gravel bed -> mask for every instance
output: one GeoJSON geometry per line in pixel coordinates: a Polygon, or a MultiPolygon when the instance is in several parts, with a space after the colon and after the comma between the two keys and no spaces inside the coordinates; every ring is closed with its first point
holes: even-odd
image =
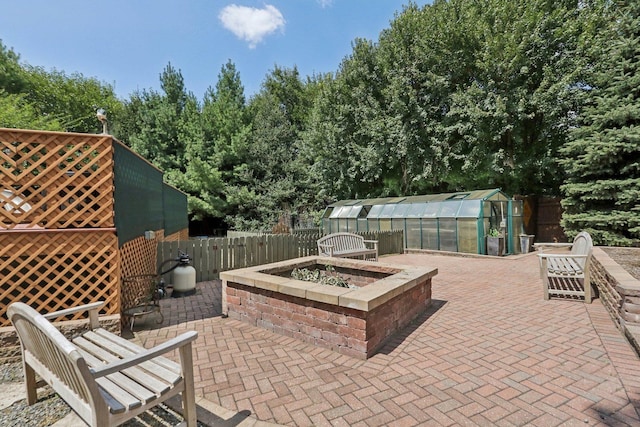
{"type": "MultiPolygon", "coordinates": [[[[24,398],[5,408],[0,408],[0,426],[5,427],[48,427],[69,414],[72,410],[49,386],[38,389],[38,400],[34,405],[28,406],[24,398]]],[[[158,405],[134,419],[123,423],[122,427],[157,427],[176,426],[183,420],[181,416],[164,405],[158,405]]],[[[0,390],[3,384],[10,383],[19,383],[23,381],[22,362],[0,364],[0,390]]],[[[198,422],[198,427],[207,427],[203,424],[198,422]]]]}
{"type": "Polygon", "coordinates": [[[640,281],[640,248],[605,247],[601,248],[615,261],[624,269],[636,279],[640,281]]]}
{"type": "MultiPolygon", "coordinates": [[[[0,426],[13,427],[20,427],[24,426],[37,427],[44,427],[49,426],[62,418],[72,411],[70,408],[50,387],[46,386],[39,390],[37,403],[29,407],[26,403],[26,399],[19,400],[8,407],[0,409],[0,426]]],[[[0,384],[9,383],[18,383],[23,381],[22,365],[19,361],[18,363],[12,363],[0,364],[0,384]]]]}

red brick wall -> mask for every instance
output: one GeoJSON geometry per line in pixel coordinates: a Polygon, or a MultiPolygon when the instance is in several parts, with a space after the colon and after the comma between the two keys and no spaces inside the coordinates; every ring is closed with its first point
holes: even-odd
{"type": "Polygon", "coordinates": [[[336,351],[342,354],[364,359],[374,354],[390,336],[405,326],[428,307],[431,301],[431,283],[430,279],[369,312],[362,311],[318,302],[234,283],[228,281],[226,291],[228,312],[228,316],[272,331],[276,333],[336,351]]]}

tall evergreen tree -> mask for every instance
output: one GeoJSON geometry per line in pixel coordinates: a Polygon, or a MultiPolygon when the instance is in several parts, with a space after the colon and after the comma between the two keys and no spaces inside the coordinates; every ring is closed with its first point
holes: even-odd
{"type": "Polygon", "coordinates": [[[593,40],[588,41],[590,62],[589,73],[581,84],[587,94],[587,107],[579,113],[578,127],[573,130],[571,140],[563,147],[561,163],[567,172],[568,178],[562,189],[564,196],[562,204],[565,210],[562,223],[568,235],[574,235],[582,229],[590,232],[596,244],[605,245],[627,245],[640,243],[640,2],[633,0],[610,2],[610,10],[605,10],[602,14],[611,25],[593,40]]]}
{"type": "Polygon", "coordinates": [[[224,218],[231,212],[235,212],[239,207],[239,199],[234,196],[237,192],[238,178],[242,173],[247,154],[249,127],[247,120],[244,91],[239,74],[230,60],[222,68],[215,87],[210,87],[205,94],[201,114],[201,138],[191,138],[187,150],[187,166],[183,188],[191,195],[189,199],[190,211],[195,219],[202,220],[210,218],[224,218]]]}
{"type": "Polygon", "coordinates": [[[138,120],[137,126],[128,129],[134,133],[129,134],[129,142],[134,150],[165,172],[175,171],[182,173],[186,171],[185,152],[185,141],[181,139],[179,131],[188,97],[180,70],[177,70],[169,63],[160,76],[160,80],[163,93],[159,93],[152,90],[145,90],[140,93],[135,93],[126,107],[137,114],[138,120]]]}

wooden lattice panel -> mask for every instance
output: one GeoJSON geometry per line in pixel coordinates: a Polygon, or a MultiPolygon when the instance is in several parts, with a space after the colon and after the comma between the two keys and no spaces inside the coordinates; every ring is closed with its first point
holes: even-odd
{"type": "MultiPolygon", "coordinates": [[[[114,230],[86,230],[50,230],[0,231],[0,326],[8,326],[10,323],[6,315],[7,306],[14,301],[21,301],[31,306],[39,312],[46,313],[101,300],[107,301],[102,314],[116,314],[120,312],[120,294],[119,289],[120,265],[117,238],[114,230]]],[[[77,319],[84,314],[79,313],[77,319]]]]}
{"type": "Polygon", "coordinates": [[[164,238],[162,241],[177,241],[188,240],[189,237],[188,233],[188,229],[184,229],[166,236],[164,238]]]}
{"type": "Polygon", "coordinates": [[[113,176],[113,142],[111,136],[7,129],[0,128],[0,223],[0,228],[43,228],[50,229],[95,227],[108,228],[114,226],[113,176]]]}
{"type": "Polygon", "coordinates": [[[155,232],[155,239],[147,239],[143,236],[134,239],[124,244],[120,249],[121,269],[122,297],[121,306],[123,311],[129,308],[136,306],[150,296],[149,281],[130,279],[137,276],[152,275],[156,274],[157,246],[158,241],[163,241],[163,230],[159,230],[155,232]]]}

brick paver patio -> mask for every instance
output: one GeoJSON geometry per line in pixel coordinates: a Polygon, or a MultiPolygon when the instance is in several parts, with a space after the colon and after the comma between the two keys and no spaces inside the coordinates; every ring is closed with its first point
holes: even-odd
{"type": "Polygon", "coordinates": [[[199,282],[196,296],[162,300],[165,323],[156,329],[150,321],[135,332],[136,336],[147,348],[189,328],[200,332],[194,351],[197,396],[232,411],[250,414],[251,419],[285,425],[308,426],[443,426],[458,425],[503,426],[640,425],[640,360],[597,299],[591,305],[576,301],[544,300],[535,254],[513,258],[468,258],[436,255],[408,254],[380,258],[383,263],[432,266],[440,269],[433,281],[433,305],[427,312],[391,341],[375,356],[365,361],[350,358],[220,316],[220,282],[199,282]]]}

